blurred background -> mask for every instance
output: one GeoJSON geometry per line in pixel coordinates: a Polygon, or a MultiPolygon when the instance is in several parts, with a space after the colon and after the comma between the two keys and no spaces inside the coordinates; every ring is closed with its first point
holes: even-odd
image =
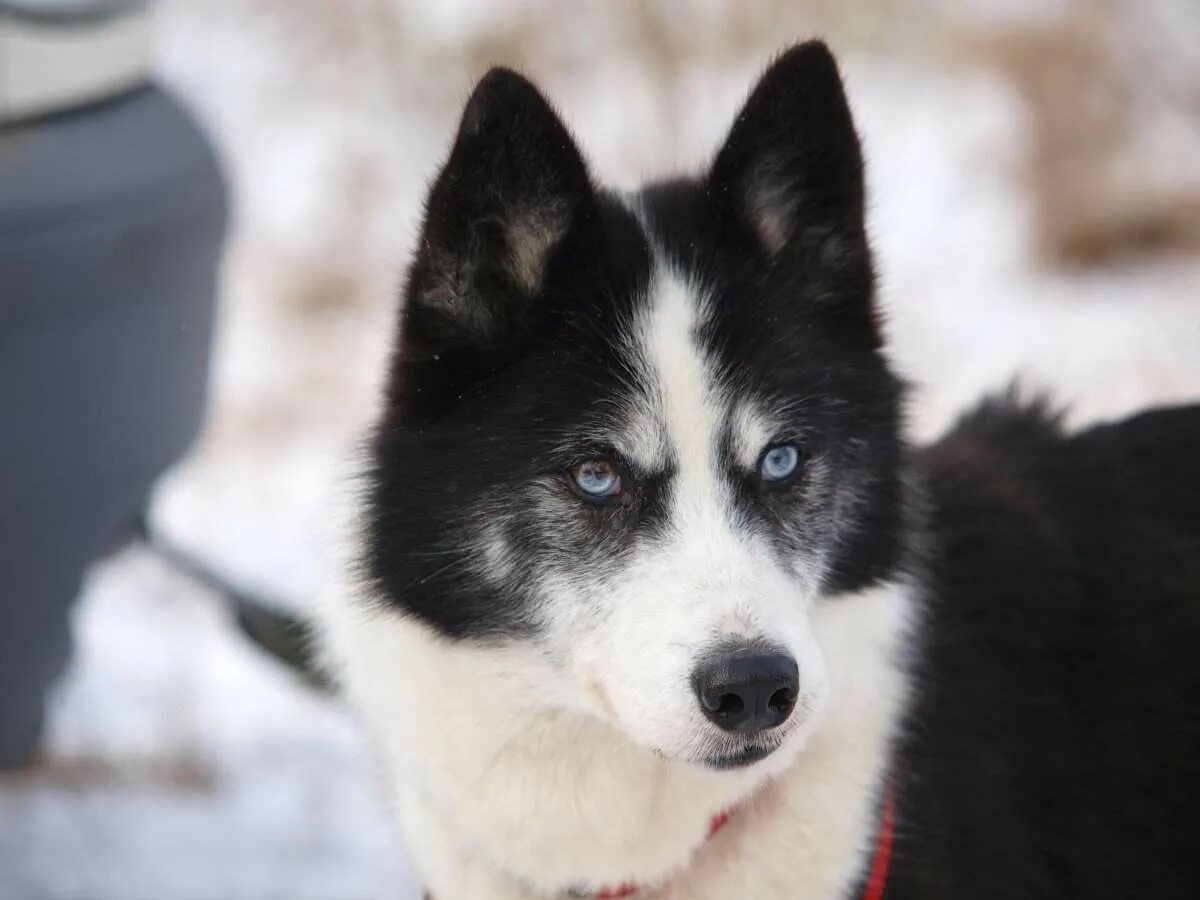
{"type": "Polygon", "coordinates": [[[794,39],[824,35],[841,58],[869,162],[871,211],[893,359],[912,384],[912,435],[928,439],[982,393],[1018,383],[1050,394],[1077,424],[1200,395],[1200,6],[1192,0],[871,0],[492,2],[393,0],[0,0],[0,765],[0,899],[412,898],[418,895],[392,837],[368,749],[340,707],[243,637],[226,597],[189,573],[197,563],[234,588],[300,610],[326,573],[326,526],[358,433],[369,420],[396,313],[399,279],[418,224],[422,192],[448,148],[463,100],[487,65],[504,62],[534,75],[574,129],[600,180],[626,189],[653,175],[703,166],[769,56],[794,39]],[[148,531],[189,558],[186,565],[134,538],[148,531]]]}

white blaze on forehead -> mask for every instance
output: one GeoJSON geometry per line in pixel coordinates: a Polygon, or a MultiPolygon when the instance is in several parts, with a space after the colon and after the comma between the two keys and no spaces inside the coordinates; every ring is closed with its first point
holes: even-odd
{"type": "Polygon", "coordinates": [[[717,449],[726,433],[730,439],[734,465],[744,471],[753,472],[764,449],[779,432],[780,423],[762,403],[748,397],[735,397],[715,380],[712,364],[697,334],[708,316],[709,297],[705,289],[681,274],[660,258],[648,288],[647,304],[633,324],[630,348],[642,388],[626,407],[624,427],[614,441],[618,449],[645,471],[660,471],[670,463],[677,467],[680,481],[711,496],[720,483],[717,449]]]}
{"type": "Polygon", "coordinates": [[[633,431],[643,436],[635,442],[640,450],[653,450],[660,457],[654,461],[661,468],[668,453],[674,466],[676,508],[681,501],[691,506],[712,504],[719,496],[720,475],[717,470],[717,449],[726,416],[727,401],[715,380],[697,331],[706,317],[706,296],[700,289],[659,260],[649,288],[648,304],[637,324],[636,343],[647,386],[645,404],[633,418],[633,431]]]}

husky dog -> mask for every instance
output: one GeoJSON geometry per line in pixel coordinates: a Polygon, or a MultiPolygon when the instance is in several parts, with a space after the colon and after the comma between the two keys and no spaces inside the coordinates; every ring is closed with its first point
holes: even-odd
{"type": "Polygon", "coordinates": [[[863,158],[835,61],[821,42],[787,50],[758,82],[706,173],[619,196],[596,185],[570,134],[534,85],[504,68],[486,74],[467,103],[450,157],[430,190],[355,522],[351,579],[321,609],[324,644],[341,684],[377,741],[405,842],[434,900],[618,897],[775,900],[1200,897],[1200,407],[1161,410],[1068,436],[1044,408],[1007,398],[988,402],[932,448],[909,449],[902,438],[902,386],[884,359],[864,210],[863,158]]]}

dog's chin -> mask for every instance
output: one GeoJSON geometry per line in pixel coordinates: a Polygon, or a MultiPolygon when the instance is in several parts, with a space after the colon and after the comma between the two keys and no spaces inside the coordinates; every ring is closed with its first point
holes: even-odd
{"type": "Polygon", "coordinates": [[[780,749],[780,743],[765,745],[747,743],[742,746],[723,747],[701,755],[693,753],[674,753],[658,748],[653,751],[663,760],[714,773],[743,771],[751,769],[775,755],[780,749]]]}
{"type": "Polygon", "coordinates": [[[747,773],[761,769],[766,773],[782,764],[786,765],[786,757],[791,757],[789,741],[773,740],[769,742],[749,741],[744,743],[728,742],[707,749],[702,753],[671,754],[659,751],[659,756],[709,773],[747,773]]]}
{"type": "Polygon", "coordinates": [[[730,771],[750,768],[766,759],[779,749],[779,744],[767,746],[748,745],[736,751],[712,755],[702,759],[698,762],[706,768],[716,771],[730,771]]]}
{"type": "Polygon", "coordinates": [[[767,776],[786,768],[803,749],[808,737],[803,721],[794,720],[780,730],[766,735],[740,740],[724,736],[724,740],[712,741],[701,754],[693,753],[675,758],[679,761],[711,773],[745,773],[758,772],[767,776]]]}

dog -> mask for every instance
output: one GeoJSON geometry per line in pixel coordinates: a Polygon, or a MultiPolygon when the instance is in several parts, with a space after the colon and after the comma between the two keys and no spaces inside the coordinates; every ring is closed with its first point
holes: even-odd
{"type": "Polygon", "coordinates": [[[340,685],[376,740],[403,839],[433,900],[639,897],[675,900],[941,900],[945,898],[1200,898],[1200,406],[1166,409],[1068,434],[1048,406],[1008,395],[987,401],[933,446],[914,448],[903,440],[904,386],[886,362],[865,215],[863,157],[835,59],[820,41],[781,54],[756,85],[706,172],[622,195],[597,187],[569,131],[532,83],[505,68],[487,73],[469,98],[449,157],[429,192],[381,407],[351,521],[346,582],[320,605],[322,647],[340,685]]]}

